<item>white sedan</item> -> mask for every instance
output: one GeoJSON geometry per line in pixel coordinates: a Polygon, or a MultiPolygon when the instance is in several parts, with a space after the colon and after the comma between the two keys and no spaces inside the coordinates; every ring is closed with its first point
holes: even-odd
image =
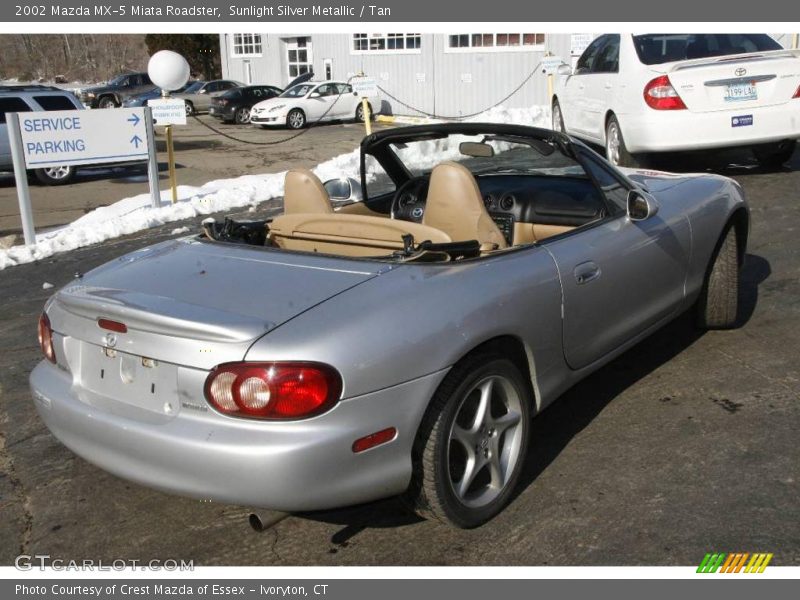
{"type": "Polygon", "coordinates": [[[349,83],[337,81],[327,81],[323,82],[305,82],[289,88],[277,97],[257,103],[252,107],[250,122],[263,128],[271,126],[286,126],[292,129],[300,129],[311,123],[324,121],[353,119],[363,122],[364,116],[361,98],[349,83]]]}
{"type": "Polygon", "coordinates": [[[774,39],[764,34],[736,34],[607,34],[596,38],[579,58],[575,70],[563,65],[552,104],[553,128],[605,147],[608,160],[616,165],[636,167],[643,165],[648,153],[750,146],[761,164],[772,166],[783,164],[790,158],[800,137],[800,51],[783,49],[774,39]]]}

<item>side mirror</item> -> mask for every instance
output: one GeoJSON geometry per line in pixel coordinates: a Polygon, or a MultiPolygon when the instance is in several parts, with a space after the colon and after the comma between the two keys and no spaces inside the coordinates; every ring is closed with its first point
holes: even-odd
{"type": "Polygon", "coordinates": [[[629,191],[627,199],[627,212],[628,216],[631,221],[643,221],[656,215],[659,209],[659,205],[656,199],[650,194],[638,189],[629,191]]]}
{"type": "Polygon", "coordinates": [[[563,76],[567,76],[572,75],[573,72],[571,66],[566,64],[561,64],[563,65],[559,65],[556,71],[557,74],[563,76]]]}
{"type": "Polygon", "coordinates": [[[315,91],[316,92],[312,92],[309,96],[309,98],[318,98],[320,97],[320,93],[315,91]]]}
{"type": "Polygon", "coordinates": [[[323,185],[331,200],[340,201],[348,201],[359,202],[363,200],[363,196],[360,182],[353,178],[345,177],[325,181],[323,185]]]}

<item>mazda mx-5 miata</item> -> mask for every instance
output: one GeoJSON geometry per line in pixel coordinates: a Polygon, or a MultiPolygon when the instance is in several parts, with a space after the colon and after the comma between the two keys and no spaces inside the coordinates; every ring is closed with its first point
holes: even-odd
{"type": "Polygon", "coordinates": [[[366,137],[361,144],[361,180],[334,180],[324,185],[308,170],[291,170],[286,175],[284,213],[266,222],[206,221],[202,233],[129,253],[73,280],[48,300],[38,328],[45,359],[32,371],[31,384],[37,410],[54,435],[77,454],[116,475],[159,489],[199,498],[290,511],[326,509],[402,494],[423,514],[462,527],[474,527],[493,517],[511,500],[527,451],[531,419],[569,387],[686,310],[694,310],[699,327],[726,328],[736,325],[738,279],[749,228],[749,211],[739,184],[722,176],[618,170],[581,143],[553,131],[518,125],[440,124],[384,130],[366,137]]]}

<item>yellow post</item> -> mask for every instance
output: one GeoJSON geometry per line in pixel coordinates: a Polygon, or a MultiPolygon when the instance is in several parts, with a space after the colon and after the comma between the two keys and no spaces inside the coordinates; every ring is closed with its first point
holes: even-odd
{"type": "Polygon", "coordinates": [[[365,127],[366,135],[371,135],[371,115],[370,111],[369,104],[366,97],[362,97],[361,101],[365,127]]]}
{"type": "Polygon", "coordinates": [[[167,125],[165,128],[168,158],[168,170],[172,196],[172,203],[174,204],[178,201],[177,192],[177,188],[175,168],[175,163],[173,142],[172,129],[172,125],[167,125]]]}

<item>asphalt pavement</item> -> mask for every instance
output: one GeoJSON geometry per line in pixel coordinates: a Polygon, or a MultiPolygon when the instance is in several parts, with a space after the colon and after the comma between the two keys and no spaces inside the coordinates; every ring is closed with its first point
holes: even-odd
{"type": "MultiPolygon", "coordinates": [[[[200,219],[177,223],[1,271],[0,356],[0,564],[12,564],[18,554],[44,554],[63,559],[182,559],[208,565],[697,565],[707,552],[773,552],[773,565],[800,565],[800,264],[800,151],[786,169],[765,172],[743,158],[742,165],[719,171],[742,182],[752,207],[752,231],[742,276],[740,329],[701,333],[683,316],[576,386],[534,420],[527,466],[513,503],[489,524],[471,531],[456,530],[412,516],[394,499],[348,509],[301,515],[263,514],[272,524],[258,534],[247,525],[250,509],[197,501],[156,492],[107,474],[72,454],[50,435],[37,416],[27,387],[27,375],[40,359],[35,324],[50,290],[42,289],[45,282],[61,287],[74,275],[131,250],[165,239],[178,226],[198,227],[200,219]]],[[[279,211],[280,200],[263,204],[257,216],[279,211]]]]}

